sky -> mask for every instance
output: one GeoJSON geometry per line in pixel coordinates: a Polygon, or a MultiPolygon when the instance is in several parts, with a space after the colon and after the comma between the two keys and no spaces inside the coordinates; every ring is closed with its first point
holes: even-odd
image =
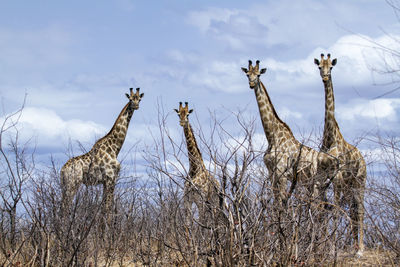
{"type": "MultiPolygon", "coordinates": [[[[400,91],[379,97],[397,86],[389,83],[393,77],[376,73],[373,69],[382,70],[387,65],[398,67],[398,60],[389,57],[374,47],[378,44],[400,51],[400,25],[394,10],[384,0],[322,1],[318,0],[246,1],[226,0],[182,1],[173,0],[137,1],[132,0],[44,1],[0,0],[0,92],[1,108],[0,121],[20,107],[26,94],[26,102],[18,126],[22,141],[33,137],[38,161],[47,162],[51,156],[62,165],[66,160],[69,143],[76,147],[78,141],[87,149],[110,130],[115,120],[127,101],[125,95],[131,87],[139,87],[145,95],[131,121],[124,149],[137,145],[139,150],[151,146],[153,133],[158,129],[157,123],[160,106],[167,116],[167,126],[174,138],[183,139],[182,130],[174,110],[180,101],[187,101],[194,110],[191,120],[195,129],[201,128],[207,135],[211,113],[222,120],[231,112],[241,111],[245,117],[256,118],[257,134],[263,134],[254,93],[249,87],[247,78],[240,68],[247,67],[248,60],[261,60],[261,66],[268,70],[261,78],[281,119],[288,123],[298,140],[305,135],[320,135],[323,129],[324,111],[324,90],[317,66],[312,61],[322,53],[330,53],[338,61],[332,72],[336,104],[336,117],[343,135],[350,143],[363,137],[360,148],[366,151],[373,145],[368,140],[378,132],[393,136],[400,136],[400,91]]],[[[235,135],[236,124],[234,119],[226,127],[235,135]]]]}

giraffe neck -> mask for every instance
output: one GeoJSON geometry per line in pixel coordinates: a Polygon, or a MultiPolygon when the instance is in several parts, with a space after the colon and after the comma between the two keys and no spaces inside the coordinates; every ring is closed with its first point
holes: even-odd
{"type": "Polygon", "coordinates": [[[281,120],[277,114],[268,94],[265,87],[260,80],[258,84],[254,89],[256,97],[263,126],[266,137],[270,146],[274,144],[278,144],[285,141],[288,138],[294,138],[293,134],[288,125],[281,120]]]}
{"type": "Polygon", "coordinates": [[[335,104],[333,88],[332,80],[330,77],[328,81],[324,81],[325,93],[325,119],[323,137],[322,150],[325,151],[329,150],[333,146],[339,141],[343,138],[340,132],[339,127],[335,118],[335,104]]]}
{"type": "Polygon", "coordinates": [[[104,137],[97,142],[98,144],[102,141],[108,141],[107,144],[115,154],[117,157],[125,140],[129,124],[133,114],[134,110],[131,104],[127,103],[120,113],[113,126],[109,133],[104,137]]]}
{"type": "Polygon", "coordinates": [[[203,172],[205,169],[204,163],[199,149],[191,126],[188,122],[184,127],[184,132],[187,143],[188,156],[189,160],[189,177],[194,178],[199,172],[203,172]]]}

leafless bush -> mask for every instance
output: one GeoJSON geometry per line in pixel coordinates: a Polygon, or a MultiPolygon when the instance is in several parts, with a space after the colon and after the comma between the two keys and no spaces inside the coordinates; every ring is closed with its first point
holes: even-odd
{"type": "Polygon", "coordinates": [[[388,258],[396,259],[400,258],[400,194],[400,171],[399,167],[400,159],[400,140],[396,137],[383,137],[378,135],[378,138],[374,140],[379,146],[380,152],[373,171],[368,187],[369,196],[366,200],[367,210],[367,217],[369,225],[367,232],[367,241],[369,245],[381,249],[388,252],[388,258]]]}
{"type": "MultiPolygon", "coordinates": [[[[335,205],[331,185],[319,195],[314,195],[316,181],[325,175],[321,169],[316,178],[298,180],[295,175],[286,186],[286,200],[280,204],[274,199],[273,182],[262,159],[266,148],[264,136],[256,134],[257,118],[250,119],[242,116],[243,112],[232,112],[222,121],[212,113],[209,127],[195,127],[196,137],[204,158],[206,167],[219,183],[217,190],[218,202],[206,204],[209,214],[205,223],[200,219],[198,210],[188,218],[183,205],[185,181],[188,177],[188,161],[185,142],[180,133],[177,119],[168,117],[160,109],[157,133],[153,132],[153,141],[149,147],[136,147],[129,150],[129,155],[134,155],[141,150],[140,164],[146,165],[146,172],[138,174],[135,167],[139,163],[127,156],[124,160],[115,193],[111,220],[105,222],[102,207],[101,187],[81,186],[66,217],[61,216],[61,192],[59,172],[61,164],[52,158],[48,167],[39,169],[31,159],[34,154],[13,145],[7,152],[1,147],[3,155],[19,159],[19,173],[24,175],[14,181],[7,168],[3,169],[2,185],[9,183],[15,187],[1,187],[1,264],[5,266],[21,265],[35,266],[124,266],[128,263],[147,266],[235,266],[306,265],[343,263],[340,258],[341,252],[348,252],[347,241],[351,236],[349,229],[351,222],[347,215],[349,207],[335,205]],[[10,223],[10,198],[19,205],[21,211],[16,213],[13,229],[10,223]],[[11,188],[20,194],[16,199],[7,197],[11,188]],[[341,219],[336,227],[332,221],[335,214],[341,219]],[[169,126],[171,121],[176,122],[176,126],[169,126]]],[[[398,169],[399,155],[399,140],[382,138],[377,140],[382,152],[380,161],[369,166],[371,175],[376,173],[369,181],[367,202],[366,243],[368,248],[386,250],[394,263],[399,254],[399,175],[398,169]]],[[[287,164],[297,174],[298,164],[294,161],[287,164]]]]}
{"type": "Polygon", "coordinates": [[[24,143],[20,139],[20,133],[17,127],[25,102],[25,98],[23,103],[19,109],[13,113],[4,116],[1,123],[0,134],[0,212],[1,219],[0,228],[0,250],[5,260],[0,260],[1,265],[9,264],[15,260],[18,253],[24,245],[27,240],[27,238],[21,230],[23,223],[23,204],[27,182],[32,178],[35,167],[34,155],[35,153],[34,149],[30,149],[30,140],[24,143]]]}

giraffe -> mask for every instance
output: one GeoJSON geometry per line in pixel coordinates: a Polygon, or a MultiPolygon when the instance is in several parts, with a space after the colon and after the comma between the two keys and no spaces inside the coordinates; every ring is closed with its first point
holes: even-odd
{"type": "Polygon", "coordinates": [[[120,168],[120,164],[117,158],[125,139],[130,121],[134,111],[139,108],[139,104],[144,94],[139,92],[139,87],[134,94],[133,88],[130,88],[130,94],[126,94],[129,101],[123,108],[109,133],[100,139],[95,143],[90,151],[85,154],[69,159],[61,169],[60,175],[61,179],[62,197],[62,210],[68,207],[72,201],[79,187],[82,183],[88,186],[102,184],[103,186],[103,192],[104,212],[109,212],[112,206],[114,189],[120,168]]]}
{"type": "Polygon", "coordinates": [[[259,65],[260,61],[257,60],[255,66],[252,65],[252,61],[249,60],[248,69],[242,68],[248,77],[250,89],[254,90],[264,131],[268,142],[268,148],[264,155],[264,162],[271,177],[275,200],[277,201],[277,205],[285,204],[289,196],[287,189],[288,178],[292,183],[291,189],[296,185],[297,181],[304,182],[310,182],[306,180],[316,179],[311,182],[312,188],[313,197],[318,196],[321,182],[321,178],[317,178],[320,163],[329,164],[327,163],[334,160],[325,153],[321,153],[303,144],[296,139],[288,125],[280,119],[272,103],[265,87],[260,79],[260,75],[266,73],[266,68],[259,70],[259,65]]]}
{"type": "Polygon", "coordinates": [[[218,208],[218,192],[219,184],[217,180],[206,170],[204,162],[191,126],[188,119],[189,114],[193,112],[193,109],[188,109],[188,102],[186,102],[184,107],[181,102],[179,102],[179,109],[174,109],[177,113],[180,120],[180,124],[183,128],[187,146],[189,162],[189,168],[188,179],[185,180],[184,189],[184,205],[187,218],[191,216],[192,206],[193,202],[196,205],[199,211],[200,222],[205,224],[206,215],[213,209],[218,208]]]}
{"type": "Polygon", "coordinates": [[[354,242],[358,242],[358,255],[362,255],[364,249],[363,238],[363,230],[364,208],[363,204],[367,172],[365,160],[359,150],[354,146],[346,142],[341,133],[337,122],[335,118],[335,105],[333,87],[331,73],[332,68],[336,65],[337,59],[330,60],[332,55],[328,54],[326,60],[323,53],[320,60],[314,58],[314,63],[319,67],[321,76],[325,90],[325,119],[322,145],[321,150],[335,156],[339,159],[340,165],[339,171],[333,180],[335,201],[338,206],[341,201],[349,205],[351,222],[351,231],[354,242]]]}

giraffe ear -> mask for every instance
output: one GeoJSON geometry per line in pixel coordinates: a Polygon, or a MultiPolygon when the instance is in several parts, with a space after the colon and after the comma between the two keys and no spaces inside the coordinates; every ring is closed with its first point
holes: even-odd
{"type": "Polygon", "coordinates": [[[179,113],[180,112],[176,109],[173,109],[177,112],[175,113],[179,113]]]}
{"type": "Polygon", "coordinates": [[[264,69],[261,69],[260,74],[264,74],[266,72],[266,68],[262,68],[264,69]]]}
{"type": "Polygon", "coordinates": [[[144,93],[141,93],[140,96],[141,99],[144,95],[144,93]]]}
{"type": "Polygon", "coordinates": [[[337,61],[336,57],[335,59],[333,59],[331,63],[333,67],[334,66],[335,66],[337,62],[337,61]]]}
{"type": "Polygon", "coordinates": [[[130,95],[126,93],[127,94],[125,94],[128,99],[130,99],[130,95]]]}
{"type": "Polygon", "coordinates": [[[193,109],[190,109],[188,113],[189,113],[189,114],[193,112],[193,109]]]}
{"type": "Polygon", "coordinates": [[[248,71],[248,69],[243,67],[241,68],[243,72],[247,73],[248,71]]]}
{"type": "Polygon", "coordinates": [[[318,59],[314,58],[314,64],[319,65],[320,65],[320,63],[318,59]]]}

